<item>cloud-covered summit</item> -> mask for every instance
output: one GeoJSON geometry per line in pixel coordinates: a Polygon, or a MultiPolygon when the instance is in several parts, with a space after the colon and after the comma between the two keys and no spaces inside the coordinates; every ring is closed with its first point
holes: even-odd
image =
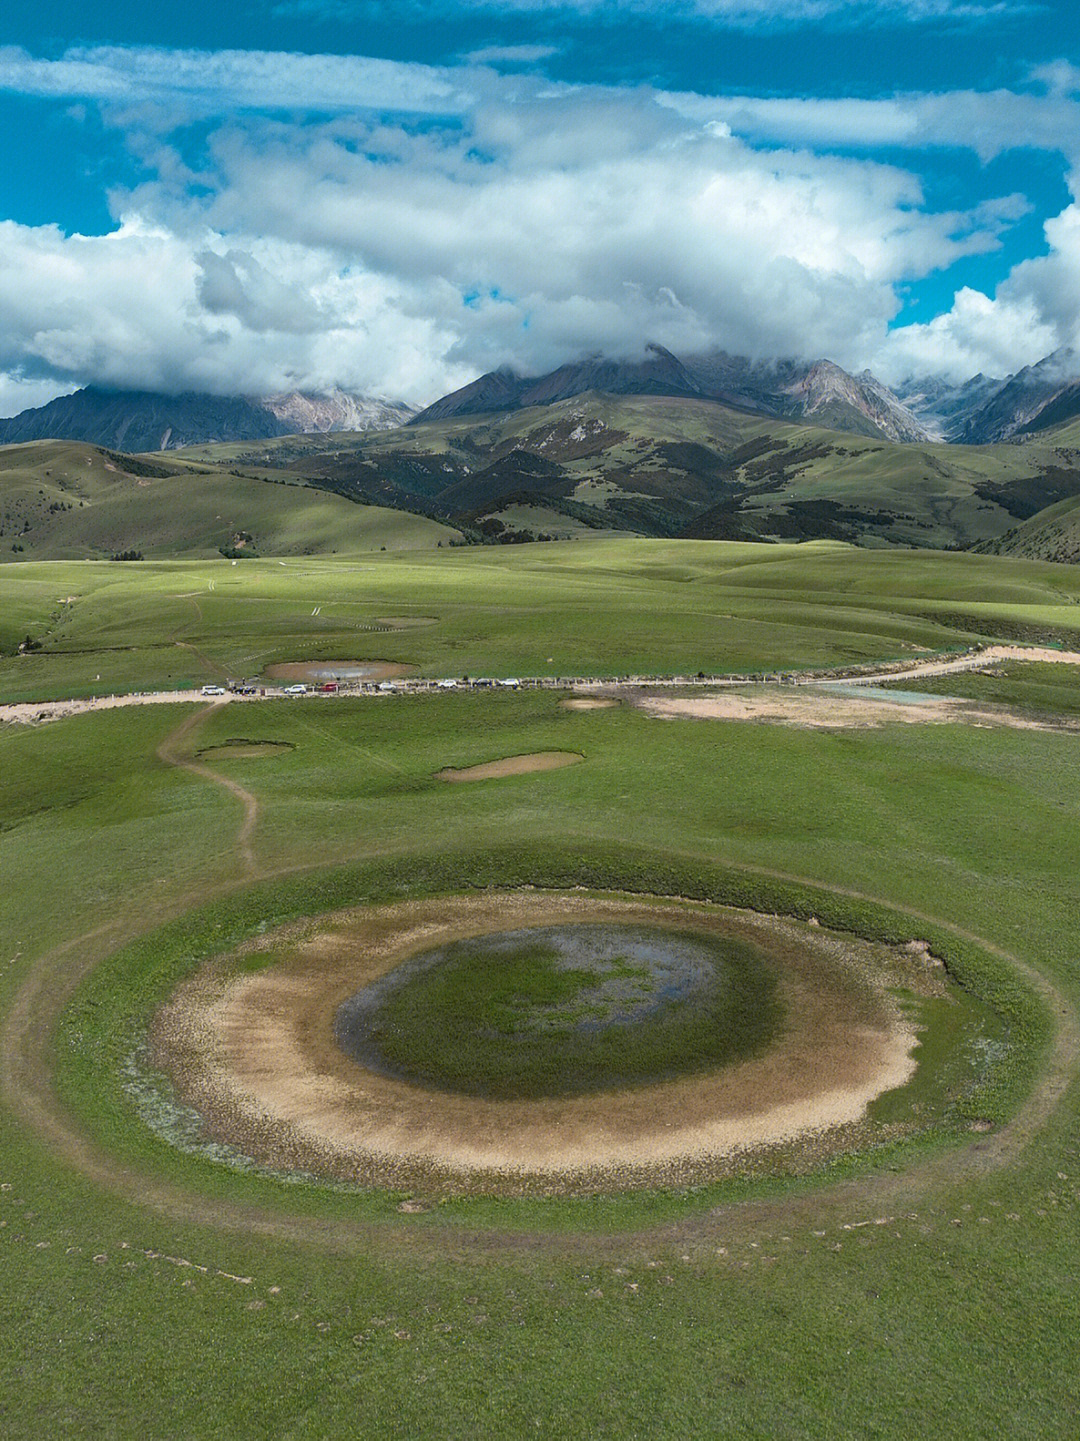
{"type": "MultiPolygon", "coordinates": [[[[1011,88],[881,96],[708,93],[633,84],[573,83],[534,72],[558,46],[475,46],[450,63],[266,50],[200,51],[114,45],[80,46],[49,58],[16,47],[0,51],[0,91],[51,106],[90,106],[104,134],[121,140],[131,163],[106,186],[114,223],[102,234],[71,233],[64,225],[0,221],[0,409],[9,412],[80,384],[232,394],[343,388],[421,403],[501,364],[534,375],[596,351],[629,358],[650,340],[683,354],[718,347],[756,357],[829,355],[850,371],[869,367],[889,380],[927,369],[960,379],[979,370],[1002,375],[1080,338],[1080,211],[1075,198],[1045,220],[1035,248],[984,288],[962,283],[932,315],[906,316],[912,294],[966,263],[986,263],[1031,222],[1032,202],[1022,188],[988,179],[980,191],[927,183],[921,169],[928,153],[968,154],[985,168],[1014,152],[1017,137],[1069,168],[1080,127],[1076,80],[1067,62],[1042,67],[1011,88]]],[[[783,3],[742,7],[820,21],[845,5],[783,3]]],[[[937,13],[931,2],[892,6],[912,23],[937,13]]]]}

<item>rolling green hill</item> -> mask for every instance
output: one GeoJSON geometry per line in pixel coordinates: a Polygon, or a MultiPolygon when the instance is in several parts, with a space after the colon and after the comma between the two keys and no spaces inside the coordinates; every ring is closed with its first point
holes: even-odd
{"type": "Polygon", "coordinates": [[[148,556],[216,557],[221,550],[279,555],[421,548],[460,538],[453,529],[422,516],[359,503],[322,489],[313,489],[279,471],[262,475],[160,456],[140,458],[120,455],[82,442],[42,442],[0,447],[0,561],[105,558],[128,551],[148,556]]]}
{"type": "Polygon", "coordinates": [[[248,446],[208,446],[184,453],[194,461],[278,467],[342,495],[411,509],[508,540],[523,529],[567,536],[591,528],[673,538],[726,539],[840,539],[864,545],[963,548],[995,539],[1048,506],[1080,495],[1080,451],[1069,428],[1021,445],[957,446],[934,443],[902,444],[749,415],[709,401],[674,397],[618,397],[595,393],[506,415],[462,416],[414,425],[376,435],[283,438],[248,446]]]}
{"type": "Polygon", "coordinates": [[[1073,564],[1080,560],[1080,497],[1070,497],[1037,513],[1034,517],[1020,525],[1007,531],[997,539],[983,543],[978,548],[983,553],[1073,564]]]}
{"type": "Polygon", "coordinates": [[[383,432],[290,436],[130,458],[78,442],[44,442],[0,448],[0,559],[100,558],[133,551],[148,556],[208,556],[235,550],[277,555],[414,548],[468,538],[490,542],[571,538],[604,532],[665,538],[773,541],[840,540],[868,547],[987,548],[1044,559],[1072,559],[1077,553],[1063,520],[1080,493],[1080,427],[1067,424],[1023,444],[964,446],[932,443],[904,444],[754,416],[708,401],[675,397],[592,394],[509,414],[453,417],[383,432]],[[1051,506],[1047,532],[1030,524],[1051,506]]]}

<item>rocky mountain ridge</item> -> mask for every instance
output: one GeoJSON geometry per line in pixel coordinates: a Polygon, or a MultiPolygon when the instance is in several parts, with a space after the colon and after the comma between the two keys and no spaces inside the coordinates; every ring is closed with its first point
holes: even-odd
{"type": "Polygon", "coordinates": [[[40,440],[78,440],[129,453],[172,450],[201,443],[257,441],[291,434],[362,430],[384,430],[405,423],[414,413],[413,406],[355,395],[338,390],[324,394],[290,393],[266,398],[224,397],[196,392],[168,395],[153,392],[112,390],[90,386],[0,422],[0,445],[40,440]]]}
{"type": "Polygon", "coordinates": [[[323,393],[290,392],[265,398],[259,404],[274,415],[287,429],[289,434],[304,434],[382,430],[392,429],[408,422],[416,412],[416,407],[404,403],[366,397],[336,389],[323,393]]]}
{"type": "Polygon", "coordinates": [[[1035,365],[1024,368],[1008,379],[969,415],[956,437],[961,443],[986,444],[1018,438],[1071,418],[1080,412],[1080,356],[1070,348],[1062,348],[1035,365]]]}
{"type": "Polygon", "coordinates": [[[718,350],[681,359],[659,345],[649,345],[643,360],[616,361],[597,356],[564,366],[540,377],[524,377],[505,369],[489,373],[432,404],[414,417],[415,423],[488,413],[502,413],[556,403],[590,391],[622,396],[674,396],[716,401],[738,409],[779,418],[806,419],[820,426],[902,442],[920,442],[932,437],[891,391],[868,372],[855,378],[827,359],[807,363],[788,360],[760,362],[718,350]]]}
{"type": "Polygon", "coordinates": [[[758,360],[717,350],[680,358],[658,345],[649,345],[640,359],[616,360],[597,355],[536,377],[504,369],[489,372],[419,411],[403,403],[357,395],[338,389],[320,393],[294,391],[266,397],[216,396],[194,392],[172,395],[91,386],[0,422],[0,445],[44,439],[79,440],[130,453],[174,449],[217,442],[256,442],[292,435],[382,431],[408,424],[514,412],[551,406],[591,393],[623,397],[672,397],[717,402],[736,411],[902,444],[921,444],[930,441],[975,445],[1024,440],[1080,415],[1080,356],[1067,347],[1003,380],[980,374],[958,384],[940,377],[912,376],[892,389],[867,370],[855,376],[829,360],[758,360]]]}

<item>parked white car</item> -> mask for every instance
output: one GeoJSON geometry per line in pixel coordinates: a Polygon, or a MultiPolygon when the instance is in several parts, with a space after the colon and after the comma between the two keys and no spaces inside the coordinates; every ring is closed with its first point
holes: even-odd
{"type": "Polygon", "coordinates": [[[297,683],[284,688],[284,694],[289,695],[303,695],[307,693],[308,687],[302,683],[297,683]]]}
{"type": "Polygon", "coordinates": [[[204,696],[224,696],[226,692],[225,688],[219,685],[209,684],[201,687],[201,694],[204,696]]]}

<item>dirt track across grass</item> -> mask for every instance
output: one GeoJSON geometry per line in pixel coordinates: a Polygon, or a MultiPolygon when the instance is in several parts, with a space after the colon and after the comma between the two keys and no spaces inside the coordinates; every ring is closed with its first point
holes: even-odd
{"type": "MultiPolygon", "coordinates": [[[[937,657],[905,666],[855,667],[844,679],[808,672],[787,678],[798,686],[866,686],[966,672],[1010,661],[1048,662],[1080,665],[1080,653],[1034,647],[992,645],[948,659],[937,657]]],[[[616,702],[620,693],[696,688],[740,692],[761,683],[745,677],[730,679],[722,677],[678,677],[642,679],[553,679],[549,677],[519,680],[517,686],[574,690],[574,694],[564,702],[568,709],[603,709],[616,702]]],[[[100,710],[136,705],[191,703],[201,698],[189,691],[139,692],[108,696],[0,704],[0,724],[36,724],[100,710]]],[[[303,662],[269,667],[268,674],[289,670],[300,680],[312,680],[312,671],[330,666],[391,667],[401,676],[397,689],[402,693],[430,690],[436,683],[419,678],[405,678],[411,667],[379,662],[303,662]]],[[[245,702],[282,698],[282,690],[268,686],[265,694],[251,695],[230,694],[222,699],[245,702]]],[[[490,687],[491,681],[455,682],[454,691],[490,687]]],[[[379,677],[371,673],[361,678],[368,683],[379,677]]]]}
{"type": "Polygon", "coordinates": [[[244,869],[251,878],[257,875],[259,870],[252,844],[252,836],[258,815],[258,802],[255,796],[237,782],[213,769],[202,761],[184,753],[183,743],[189,740],[192,732],[206,719],[222,706],[218,702],[187,716],[158,746],[157,755],[162,761],[222,787],[240,801],[244,809],[244,817],[236,838],[236,848],[244,869]]]}
{"type": "Polygon", "coordinates": [[[859,684],[870,684],[927,678],[980,669],[984,666],[1016,661],[1080,665],[1080,652],[1066,651],[1045,647],[1000,644],[987,646],[957,658],[917,661],[912,664],[875,675],[871,669],[859,677],[859,684]]]}

